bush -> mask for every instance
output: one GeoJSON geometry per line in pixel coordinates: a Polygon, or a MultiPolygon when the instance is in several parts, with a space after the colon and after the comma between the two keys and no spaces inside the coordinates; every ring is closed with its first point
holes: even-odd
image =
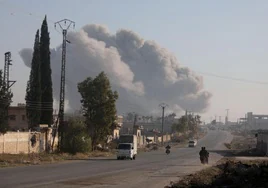
{"type": "Polygon", "coordinates": [[[80,153],[85,153],[91,151],[91,140],[87,132],[87,130],[86,126],[83,121],[79,118],[75,117],[72,117],[68,122],[68,123],[65,134],[64,139],[63,151],[66,152],[73,154],[80,153]]]}

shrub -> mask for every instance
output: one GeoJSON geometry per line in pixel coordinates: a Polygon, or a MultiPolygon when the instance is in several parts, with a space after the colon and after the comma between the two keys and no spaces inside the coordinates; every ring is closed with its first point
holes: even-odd
{"type": "Polygon", "coordinates": [[[65,134],[64,139],[63,151],[66,152],[73,154],[80,153],[85,153],[90,151],[91,149],[91,140],[88,134],[86,126],[82,120],[78,117],[73,117],[69,119],[65,134]]]}

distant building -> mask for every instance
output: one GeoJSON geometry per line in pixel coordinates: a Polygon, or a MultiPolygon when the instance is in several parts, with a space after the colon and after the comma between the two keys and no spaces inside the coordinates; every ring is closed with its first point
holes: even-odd
{"type": "Polygon", "coordinates": [[[255,130],[262,129],[268,129],[268,115],[262,114],[253,114],[253,112],[248,112],[245,116],[245,118],[240,118],[239,120],[239,124],[244,126],[245,129],[255,130]]]}
{"type": "Polygon", "coordinates": [[[23,129],[27,130],[28,128],[28,124],[27,120],[25,104],[20,103],[19,102],[17,106],[10,106],[8,109],[9,118],[8,119],[8,123],[11,130],[23,130],[23,129]]]}
{"type": "Polygon", "coordinates": [[[116,124],[116,127],[114,127],[112,135],[113,139],[118,139],[120,135],[120,129],[122,128],[123,122],[123,116],[118,115],[116,121],[115,120],[116,124]]]}

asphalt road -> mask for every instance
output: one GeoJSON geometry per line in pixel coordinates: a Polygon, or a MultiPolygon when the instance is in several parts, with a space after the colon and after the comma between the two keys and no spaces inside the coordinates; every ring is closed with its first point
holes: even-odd
{"type": "Polygon", "coordinates": [[[179,179],[179,177],[196,171],[206,167],[200,164],[198,153],[201,147],[204,146],[210,151],[210,165],[219,160],[222,156],[217,152],[212,151],[225,149],[223,144],[231,141],[232,137],[228,132],[222,131],[210,131],[205,137],[199,140],[196,148],[180,148],[172,147],[170,156],[165,154],[164,150],[142,153],[138,155],[136,160],[115,160],[115,158],[102,158],[56,164],[32,166],[25,167],[7,168],[0,169],[0,188],[33,187],[46,187],[50,188],[57,187],[62,187],[67,188],[72,187],[76,188],[81,187],[115,187],[119,188],[128,187],[147,187],[162,188],[171,181],[175,181],[179,179]]]}

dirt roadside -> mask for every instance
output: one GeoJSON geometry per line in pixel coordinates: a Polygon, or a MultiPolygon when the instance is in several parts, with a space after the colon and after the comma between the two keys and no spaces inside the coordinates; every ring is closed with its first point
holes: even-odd
{"type": "Polygon", "coordinates": [[[91,157],[106,157],[113,156],[115,152],[105,152],[95,151],[97,152],[92,152],[84,154],[82,153],[78,153],[74,155],[69,154],[65,153],[57,154],[39,153],[23,154],[0,154],[0,168],[12,167],[21,166],[37,165],[44,164],[49,164],[63,162],[69,162],[73,160],[80,160],[87,159],[91,157]]]}
{"type": "Polygon", "coordinates": [[[226,156],[222,159],[217,162],[216,165],[212,166],[193,174],[188,175],[184,177],[176,183],[171,183],[171,185],[165,188],[176,188],[199,187],[245,187],[249,188],[264,187],[268,187],[268,158],[262,156],[262,154],[255,149],[256,143],[256,139],[254,135],[249,133],[243,133],[241,134],[234,134],[234,137],[231,143],[225,143],[225,145],[230,150],[226,150],[226,156]]]}

